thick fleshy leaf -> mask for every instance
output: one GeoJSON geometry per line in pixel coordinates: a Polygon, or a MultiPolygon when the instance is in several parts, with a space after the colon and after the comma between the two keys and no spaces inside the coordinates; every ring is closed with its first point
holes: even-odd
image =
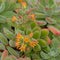
{"type": "Polygon", "coordinates": [[[5,36],[9,39],[13,38],[14,36],[14,34],[6,28],[3,28],[3,30],[5,34],[5,36]]]}
{"type": "Polygon", "coordinates": [[[16,60],[16,58],[12,56],[8,56],[4,59],[7,60],[16,60]]]}
{"type": "Polygon", "coordinates": [[[0,34],[0,42],[4,44],[4,45],[8,45],[8,41],[6,37],[1,33],[0,34]]]}
{"type": "Polygon", "coordinates": [[[10,39],[9,44],[11,47],[15,47],[15,41],[11,40],[10,39]]]}
{"type": "Polygon", "coordinates": [[[5,59],[8,55],[8,51],[6,50],[4,50],[3,54],[2,52],[1,60],[5,60],[5,59]]]}
{"type": "Polygon", "coordinates": [[[17,15],[12,11],[6,11],[0,15],[7,17],[5,18],[12,18],[12,17],[17,15]]]}
{"type": "Polygon", "coordinates": [[[56,2],[53,0],[49,0],[48,4],[49,2],[49,7],[53,8],[54,7],[55,7],[56,2]]]}
{"type": "Polygon", "coordinates": [[[40,54],[43,59],[49,59],[50,57],[50,56],[42,51],[41,50],[40,54]]]}
{"type": "Polygon", "coordinates": [[[5,46],[1,43],[0,44],[0,50],[5,50],[5,46]]]}
{"type": "Polygon", "coordinates": [[[0,23],[6,23],[7,18],[4,16],[0,15],[0,23]]]}
{"type": "Polygon", "coordinates": [[[7,48],[10,54],[15,56],[18,57],[19,57],[19,53],[15,50],[12,48],[8,46],[7,48]]]}
{"type": "Polygon", "coordinates": [[[41,34],[41,32],[39,31],[35,31],[33,34],[33,38],[38,39],[40,38],[41,34]]]}
{"type": "Polygon", "coordinates": [[[41,38],[46,38],[44,37],[48,36],[49,32],[49,30],[47,29],[42,29],[41,32],[41,38]]]}
{"type": "Polygon", "coordinates": [[[5,3],[3,1],[0,6],[0,13],[2,13],[5,9],[5,3]]]}
{"type": "Polygon", "coordinates": [[[34,47],[33,51],[37,53],[37,52],[41,51],[41,47],[38,43],[38,45],[34,47]]]}
{"type": "Polygon", "coordinates": [[[45,8],[47,0],[40,0],[40,2],[45,8]]]}
{"type": "Polygon", "coordinates": [[[41,60],[40,56],[37,54],[32,54],[32,60],[41,60]]]}

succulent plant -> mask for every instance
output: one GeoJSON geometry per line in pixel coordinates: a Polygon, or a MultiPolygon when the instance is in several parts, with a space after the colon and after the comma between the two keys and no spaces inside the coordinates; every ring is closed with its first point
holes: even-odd
{"type": "Polygon", "coordinates": [[[60,13],[59,15],[60,11],[60,10],[55,1],[53,0],[49,1],[51,0],[37,0],[37,2],[33,0],[29,1],[31,0],[26,0],[28,4],[29,8],[30,6],[30,9],[34,9],[32,10],[36,16],[36,18],[38,25],[42,27],[43,26],[44,27],[48,27],[48,25],[50,25],[54,26],[58,29],[60,29],[59,24],[60,23],[59,19],[60,19],[59,17],[60,13]],[[29,3],[30,3],[30,4],[29,5],[29,3]]]}
{"type": "Polygon", "coordinates": [[[38,1],[33,0],[29,1],[31,0],[17,0],[19,1],[15,0],[9,0],[11,1],[7,0],[1,0],[1,2],[0,0],[1,4],[0,8],[1,6],[0,13],[1,13],[0,16],[1,16],[0,19],[1,20],[0,25],[1,26],[0,29],[1,29],[0,32],[0,53],[2,54],[1,56],[1,60],[51,60],[55,59],[56,60],[60,53],[60,43],[59,39],[60,41],[60,37],[59,22],[60,24],[59,20],[55,20],[59,17],[59,11],[55,8],[58,8],[53,0],[36,0],[38,1]],[[38,2],[38,6],[37,4],[38,2]],[[4,19],[5,18],[7,19],[4,19]]]}
{"type": "MultiPolygon", "coordinates": [[[[31,1],[30,0],[26,0],[28,4],[28,5],[30,7],[30,9],[33,9],[30,13],[33,12],[35,15],[36,16],[36,22],[37,22],[37,24],[40,26],[40,28],[42,28],[42,31],[41,31],[41,38],[44,39],[48,42],[48,44],[53,43],[50,45],[51,48],[50,49],[51,49],[51,52],[54,50],[54,51],[56,51],[56,52],[54,52],[53,54],[55,55],[55,57],[53,58],[52,59],[56,59],[55,57],[56,57],[56,55],[59,55],[58,50],[59,49],[58,47],[60,45],[58,42],[59,42],[60,39],[60,27],[59,28],[60,20],[59,19],[60,19],[59,15],[60,16],[59,12],[60,13],[60,8],[57,5],[56,3],[55,0],[37,0],[36,2],[35,0],[31,0],[31,1]],[[49,37],[46,36],[47,34],[49,35],[49,37]],[[55,41],[55,43],[53,41],[55,41]],[[49,30],[47,31],[47,30],[49,30]],[[54,40],[54,39],[56,39],[54,40]],[[55,46],[55,48],[54,47],[55,46]],[[49,32],[48,32],[49,31],[49,32]],[[49,34],[48,34],[49,33],[49,34]],[[54,45],[54,46],[53,46],[54,45]],[[55,45],[56,45],[56,46],[55,45]],[[55,54],[54,53],[55,53],[55,54]]],[[[46,53],[45,56],[48,58],[49,55],[53,53],[48,53],[48,56],[46,56],[46,53]]],[[[41,54],[43,59],[45,58],[43,56],[44,56],[44,53],[41,54]],[[43,54],[43,55],[42,54],[43,54]]],[[[40,43],[41,44],[41,43],[40,43]]],[[[43,45],[42,45],[43,46],[43,45]]],[[[47,59],[48,60],[48,59],[47,59]]],[[[51,60],[51,59],[50,60],[51,60]]]]}

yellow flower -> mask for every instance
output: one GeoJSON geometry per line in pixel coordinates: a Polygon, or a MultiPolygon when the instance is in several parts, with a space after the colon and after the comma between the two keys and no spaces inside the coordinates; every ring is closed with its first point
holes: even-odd
{"type": "Polygon", "coordinates": [[[30,39],[26,37],[24,38],[24,42],[28,43],[29,41],[30,43],[30,39]]]}
{"type": "Polygon", "coordinates": [[[30,46],[34,48],[38,43],[37,41],[31,41],[30,44],[30,46]]]}
{"type": "Polygon", "coordinates": [[[22,5],[25,9],[27,5],[26,2],[21,2],[22,5]]]}
{"type": "Polygon", "coordinates": [[[14,15],[12,18],[12,22],[16,22],[17,19],[14,15]]]}
{"type": "Polygon", "coordinates": [[[26,45],[22,44],[23,45],[19,48],[21,51],[25,51],[26,49],[26,45]]]}
{"type": "Polygon", "coordinates": [[[18,33],[16,37],[17,41],[18,40],[22,38],[24,37],[19,33],[18,33]]]}

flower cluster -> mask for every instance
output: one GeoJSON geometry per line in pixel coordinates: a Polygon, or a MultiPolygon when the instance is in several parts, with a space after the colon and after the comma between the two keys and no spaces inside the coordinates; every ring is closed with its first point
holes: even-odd
{"type": "Polygon", "coordinates": [[[38,43],[38,41],[37,40],[31,39],[31,38],[33,34],[31,33],[30,32],[29,36],[24,36],[19,33],[16,35],[16,43],[15,44],[17,49],[23,51],[24,51],[29,47],[30,47],[34,48],[38,43]]]}

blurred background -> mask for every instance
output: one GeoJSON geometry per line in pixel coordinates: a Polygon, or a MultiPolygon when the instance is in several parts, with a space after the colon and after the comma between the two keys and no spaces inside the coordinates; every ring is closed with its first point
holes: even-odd
{"type": "Polygon", "coordinates": [[[56,2],[60,2],[60,0],[55,0],[56,2]]]}

